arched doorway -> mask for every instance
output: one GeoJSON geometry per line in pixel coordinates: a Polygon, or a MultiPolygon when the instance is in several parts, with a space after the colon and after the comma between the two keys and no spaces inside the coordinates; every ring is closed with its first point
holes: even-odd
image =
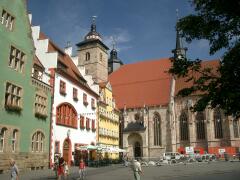
{"type": "Polygon", "coordinates": [[[138,142],[135,142],[134,149],[134,156],[135,158],[140,157],[142,157],[141,146],[142,145],[138,142]]]}
{"type": "Polygon", "coordinates": [[[69,138],[67,138],[63,143],[63,157],[66,162],[70,165],[72,157],[71,150],[71,142],[69,138]]]}
{"type": "Polygon", "coordinates": [[[141,135],[137,133],[131,133],[128,137],[128,145],[129,151],[128,149],[129,153],[129,157],[136,157],[134,158],[138,157],[138,158],[143,156],[144,152],[143,154],[143,143],[141,135]]]}

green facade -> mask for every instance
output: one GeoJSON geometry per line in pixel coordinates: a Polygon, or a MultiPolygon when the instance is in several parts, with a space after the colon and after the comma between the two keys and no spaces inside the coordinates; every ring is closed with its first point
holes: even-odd
{"type": "Polygon", "coordinates": [[[33,168],[41,168],[48,165],[49,148],[50,124],[51,95],[50,90],[42,90],[40,85],[39,87],[32,84],[32,76],[31,78],[34,55],[34,46],[32,38],[30,23],[28,17],[26,4],[26,0],[0,0],[0,16],[3,10],[7,11],[15,19],[12,31],[8,30],[0,21],[0,129],[7,126],[7,130],[17,128],[18,130],[17,136],[16,151],[14,152],[9,151],[11,144],[11,132],[5,139],[5,146],[3,152],[0,152],[0,161],[6,161],[6,167],[4,163],[0,164],[0,172],[4,172],[9,167],[7,159],[14,158],[19,165],[18,165],[20,169],[33,168]],[[6,110],[5,105],[6,82],[9,82],[22,88],[22,109],[20,113],[6,110]],[[22,73],[17,71],[9,66],[10,49],[11,45],[25,53],[26,57],[22,73]],[[47,97],[47,109],[48,115],[46,119],[36,118],[35,115],[35,99],[36,91],[43,91],[47,97]],[[44,135],[44,151],[38,153],[36,157],[36,152],[32,152],[32,136],[37,131],[41,131],[44,135]],[[44,158],[43,162],[38,165],[34,161],[38,162],[40,157],[44,158]]]}

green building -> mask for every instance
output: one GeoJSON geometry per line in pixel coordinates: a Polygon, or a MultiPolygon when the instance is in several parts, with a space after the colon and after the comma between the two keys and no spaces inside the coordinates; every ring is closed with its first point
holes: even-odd
{"type": "Polygon", "coordinates": [[[14,158],[20,170],[21,169],[40,169],[48,167],[49,159],[50,116],[51,106],[51,88],[48,83],[49,78],[46,74],[43,66],[35,55],[33,42],[31,32],[31,27],[27,13],[26,0],[0,0],[0,57],[0,173],[2,173],[9,170],[9,159],[14,158]]]}

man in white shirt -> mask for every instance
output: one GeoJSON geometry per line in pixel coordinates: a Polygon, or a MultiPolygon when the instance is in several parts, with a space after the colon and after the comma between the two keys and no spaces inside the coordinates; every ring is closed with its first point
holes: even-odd
{"type": "Polygon", "coordinates": [[[140,180],[140,174],[142,174],[142,170],[140,162],[136,161],[138,160],[133,159],[132,164],[132,169],[134,173],[134,176],[135,180],[140,180]]]}

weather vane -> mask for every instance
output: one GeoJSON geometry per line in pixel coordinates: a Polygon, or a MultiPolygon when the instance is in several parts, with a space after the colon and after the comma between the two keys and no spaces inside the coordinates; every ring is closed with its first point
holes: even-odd
{"type": "Polygon", "coordinates": [[[95,24],[97,16],[92,16],[92,23],[95,24]]]}
{"type": "Polygon", "coordinates": [[[115,49],[116,45],[116,38],[113,36],[111,36],[113,49],[115,49]]]}

